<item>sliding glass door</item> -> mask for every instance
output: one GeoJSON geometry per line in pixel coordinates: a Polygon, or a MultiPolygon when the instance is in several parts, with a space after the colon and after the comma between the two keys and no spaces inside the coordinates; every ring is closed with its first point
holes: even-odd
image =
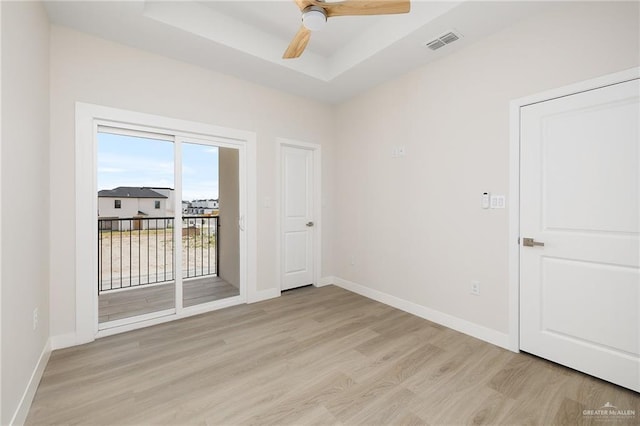
{"type": "Polygon", "coordinates": [[[98,316],[99,330],[178,313],[240,295],[240,232],[238,224],[240,214],[239,149],[218,144],[214,141],[187,140],[179,136],[99,125],[97,135],[98,147],[97,152],[98,220],[96,226],[98,245],[98,316]]]}
{"type": "Polygon", "coordinates": [[[146,317],[159,313],[175,313],[175,260],[174,227],[175,215],[174,142],[172,137],[158,134],[138,132],[101,126],[98,131],[98,224],[98,323],[120,324],[132,317],[146,317]]]}

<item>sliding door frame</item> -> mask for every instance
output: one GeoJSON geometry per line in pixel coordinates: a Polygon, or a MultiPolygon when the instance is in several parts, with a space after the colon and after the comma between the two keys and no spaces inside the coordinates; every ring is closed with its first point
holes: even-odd
{"type": "MultiPolygon", "coordinates": [[[[75,345],[90,342],[96,338],[144,327],[243,303],[254,298],[256,287],[256,137],[256,133],[183,120],[78,102],[76,106],[76,156],[75,160],[76,184],[75,217],[76,222],[75,282],[76,286],[76,322],[75,345]],[[240,192],[239,197],[240,225],[240,295],[186,308],[182,306],[182,290],[178,281],[180,277],[176,273],[176,307],[169,312],[162,312],[162,316],[154,315],[136,317],[133,322],[129,321],[99,330],[97,280],[98,273],[97,232],[97,135],[99,125],[135,131],[172,135],[174,139],[174,156],[175,170],[174,183],[176,187],[175,214],[181,218],[181,143],[193,143],[238,149],[240,162],[239,167],[240,192]]],[[[174,225],[174,241],[180,241],[180,227],[174,225]]],[[[181,250],[177,243],[174,254],[178,262],[181,250]]]]}

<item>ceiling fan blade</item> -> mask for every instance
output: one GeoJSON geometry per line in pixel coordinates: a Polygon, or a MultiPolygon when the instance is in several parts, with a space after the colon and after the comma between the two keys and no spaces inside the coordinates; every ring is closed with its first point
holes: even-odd
{"type": "Polygon", "coordinates": [[[301,26],[286,50],[283,56],[283,59],[290,59],[299,57],[305,49],[309,41],[312,32],[305,27],[301,26]]]}
{"type": "Polygon", "coordinates": [[[332,3],[321,2],[313,0],[312,3],[325,9],[328,17],[339,16],[368,15],[401,14],[410,12],[410,0],[347,0],[342,2],[332,3]]]}
{"type": "Polygon", "coordinates": [[[294,1],[297,5],[302,12],[306,7],[307,7],[313,4],[313,2],[308,0],[294,0],[294,1]]]}

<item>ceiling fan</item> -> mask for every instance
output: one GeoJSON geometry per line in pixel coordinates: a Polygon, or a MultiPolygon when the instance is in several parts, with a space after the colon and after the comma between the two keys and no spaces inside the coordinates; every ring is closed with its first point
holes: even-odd
{"type": "Polygon", "coordinates": [[[321,29],[324,25],[328,18],[338,16],[371,15],[398,14],[410,12],[410,0],[348,0],[336,2],[334,1],[312,0],[293,0],[298,6],[302,13],[302,25],[287,48],[283,56],[284,59],[298,58],[303,52],[309,41],[312,32],[321,29]]]}

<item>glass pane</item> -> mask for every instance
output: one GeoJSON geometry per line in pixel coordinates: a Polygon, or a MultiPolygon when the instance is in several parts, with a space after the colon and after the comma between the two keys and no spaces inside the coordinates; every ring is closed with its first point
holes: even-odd
{"type": "Polygon", "coordinates": [[[234,204],[237,212],[238,199],[237,170],[238,164],[237,151],[211,146],[185,142],[182,146],[182,174],[183,198],[182,205],[183,213],[182,224],[183,306],[187,307],[239,295],[239,281],[237,271],[234,275],[229,272],[229,264],[238,258],[239,248],[231,248],[231,253],[220,237],[230,241],[238,241],[237,225],[235,235],[220,231],[226,229],[221,225],[226,221],[236,224],[230,217],[224,217],[234,204]],[[229,163],[236,171],[235,180],[226,178],[229,163]],[[227,150],[236,152],[235,159],[227,160],[222,165],[222,160],[227,158],[227,150]],[[231,190],[236,196],[223,195],[231,190]]]}
{"type": "Polygon", "coordinates": [[[98,262],[99,323],[103,323],[175,308],[174,212],[175,208],[174,181],[174,147],[171,141],[98,132],[98,262]]]}

